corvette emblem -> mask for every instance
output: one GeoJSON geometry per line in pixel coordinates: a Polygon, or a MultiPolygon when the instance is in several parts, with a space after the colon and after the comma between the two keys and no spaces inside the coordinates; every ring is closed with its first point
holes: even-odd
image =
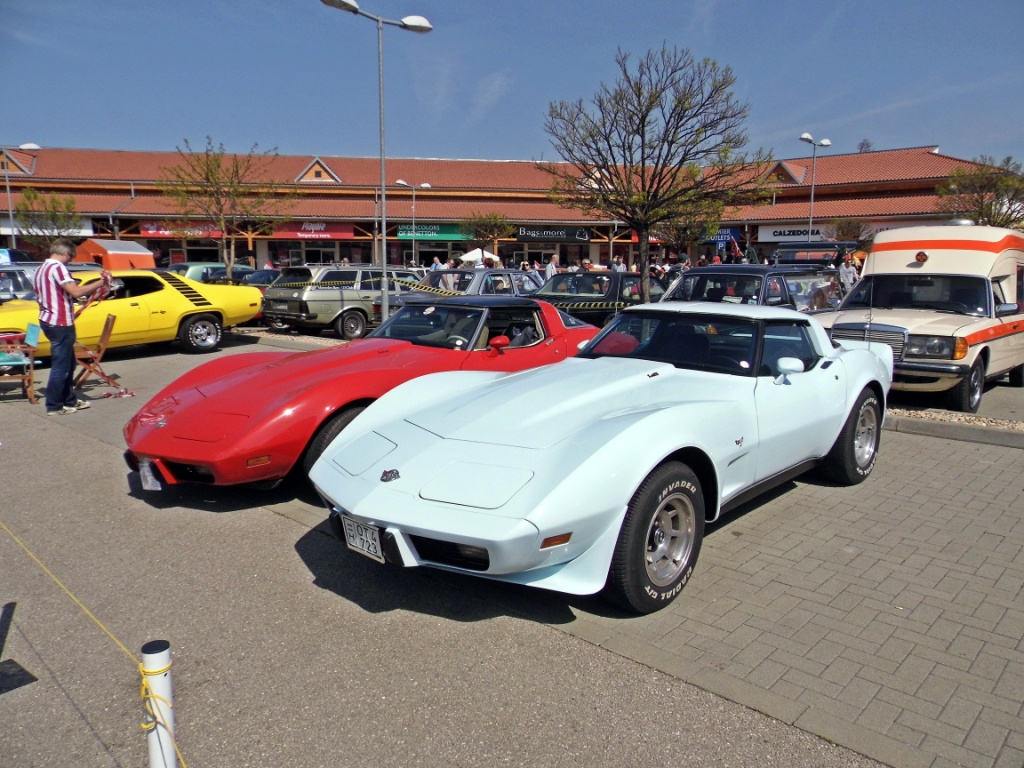
{"type": "Polygon", "coordinates": [[[743,439],[742,437],[734,441],[737,446],[742,446],[744,441],[744,437],[743,439]]]}
{"type": "Polygon", "coordinates": [[[400,478],[399,472],[396,468],[391,470],[385,470],[382,474],[380,478],[381,482],[390,482],[400,478]]]}

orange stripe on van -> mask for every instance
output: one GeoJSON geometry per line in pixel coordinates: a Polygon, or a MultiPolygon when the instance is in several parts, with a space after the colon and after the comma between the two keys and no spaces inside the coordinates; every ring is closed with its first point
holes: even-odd
{"type": "Polygon", "coordinates": [[[1009,249],[1017,249],[1024,250],[1024,237],[1010,234],[995,242],[988,242],[976,240],[959,240],[953,239],[931,240],[912,240],[880,243],[872,244],[871,252],[910,250],[970,250],[996,253],[1009,249]]]}
{"type": "Polygon", "coordinates": [[[1020,333],[1024,333],[1024,320],[987,328],[967,335],[965,338],[969,346],[972,346],[983,343],[1012,336],[1020,333]]]}

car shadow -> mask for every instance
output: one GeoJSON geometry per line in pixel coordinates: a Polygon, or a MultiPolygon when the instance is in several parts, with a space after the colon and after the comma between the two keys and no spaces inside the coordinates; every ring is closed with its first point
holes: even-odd
{"type": "Polygon", "coordinates": [[[297,500],[320,506],[320,500],[312,489],[297,488],[287,481],[272,490],[241,486],[225,487],[194,484],[166,485],[162,491],[148,491],[143,489],[139,472],[127,471],[126,476],[129,496],[142,502],[153,508],[162,510],[179,507],[214,513],[237,512],[297,500]]]}

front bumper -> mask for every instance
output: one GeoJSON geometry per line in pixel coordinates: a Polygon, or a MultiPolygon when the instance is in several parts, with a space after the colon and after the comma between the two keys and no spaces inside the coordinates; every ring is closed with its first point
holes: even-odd
{"type": "Polygon", "coordinates": [[[894,373],[892,389],[903,391],[945,391],[953,388],[970,375],[970,366],[966,364],[941,362],[916,362],[900,361],[894,363],[894,373]]]}

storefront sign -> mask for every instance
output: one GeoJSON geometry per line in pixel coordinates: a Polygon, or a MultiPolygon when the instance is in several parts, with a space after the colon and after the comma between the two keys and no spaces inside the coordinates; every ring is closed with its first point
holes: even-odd
{"type": "Polygon", "coordinates": [[[148,238],[203,239],[215,239],[221,237],[222,232],[215,228],[215,223],[202,221],[194,222],[179,222],[141,221],[139,225],[140,229],[140,236],[148,238]]]}
{"type": "Polygon", "coordinates": [[[762,225],[758,227],[758,243],[795,241],[821,241],[830,239],[831,231],[824,231],[815,224],[809,239],[806,221],[802,227],[798,224],[786,224],[762,225]]]}
{"type": "MultiPolygon", "coordinates": [[[[61,231],[64,236],[73,237],[91,237],[94,233],[91,219],[86,219],[82,218],[80,222],[79,228],[62,229],[61,231]]],[[[4,218],[0,222],[0,235],[11,235],[13,234],[23,236],[30,233],[26,229],[21,227],[16,220],[13,231],[10,225],[10,212],[5,212],[4,218]]]]}
{"type": "MultiPolygon", "coordinates": [[[[473,239],[460,231],[459,224],[444,224],[422,223],[417,222],[415,229],[415,239],[427,241],[461,241],[473,239]]],[[[411,223],[397,224],[397,240],[413,240],[413,229],[411,223]]]]}
{"type": "Polygon", "coordinates": [[[516,241],[521,242],[590,242],[590,229],[586,227],[539,225],[517,225],[516,230],[516,241]]]}
{"type": "Polygon", "coordinates": [[[718,243],[728,243],[733,239],[739,241],[741,237],[739,227],[719,227],[715,234],[707,238],[708,241],[712,241],[718,243]]]}
{"type": "Polygon", "coordinates": [[[332,240],[355,239],[354,225],[350,223],[317,221],[293,221],[274,227],[272,237],[282,239],[297,239],[332,240]]]}

